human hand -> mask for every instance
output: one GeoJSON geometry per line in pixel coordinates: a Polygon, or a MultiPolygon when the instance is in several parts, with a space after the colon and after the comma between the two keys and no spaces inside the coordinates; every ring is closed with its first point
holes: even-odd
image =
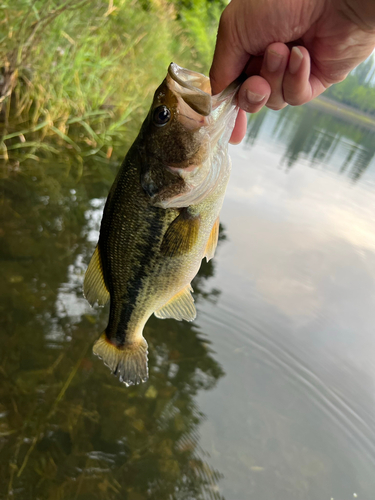
{"type": "Polygon", "coordinates": [[[213,94],[219,93],[241,74],[244,70],[249,77],[242,85],[239,92],[239,105],[241,109],[231,139],[231,143],[239,143],[246,133],[246,120],[245,111],[255,113],[265,106],[274,109],[281,109],[288,104],[301,105],[316,97],[332,84],[342,81],[348,73],[370,55],[375,46],[375,0],[276,0],[232,0],[222,14],[210,76],[213,94]],[[293,48],[286,46],[292,42],[293,48]]]}

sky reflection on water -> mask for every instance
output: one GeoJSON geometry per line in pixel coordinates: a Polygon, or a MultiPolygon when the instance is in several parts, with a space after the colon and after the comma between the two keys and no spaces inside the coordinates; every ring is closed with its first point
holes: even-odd
{"type": "MultiPolygon", "coordinates": [[[[374,160],[362,165],[361,176],[353,177],[359,168],[354,159],[343,173],[338,160],[347,157],[347,136],[337,137],[323,155],[316,155],[313,136],[319,137],[332,117],[310,120],[303,137],[298,129],[299,143],[290,133],[291,123],[298,128],[300,117],[282,126],[293,113],[287,112],[282,120],[277,113],[269,112],[260,118],[254,117],[249,128],[249,140],[240,146],[231,148],[233,171],[222,214],[228,240],[218,252],[214,285],[223,287],[218,303],[220,316],[206,307],[199,320],[214,341],[213,346],[226,372],[226,377],[213,392],[199,401],[208,418],[202,426],[202,441],[212,458],[212,464],[224,471],[223,492],[226,498],[268,498],[289,499],[353,498],[354,492],[360,498],[371,499],[375,490],[375,426],[374,371],[375,343],[375,229],[374,160]],[[224,401],[226,412],[220,411],[220,404],[224,401]],[[302,146],[308,143],[312,146],[307,150],[302,146]]],[[[363,156],[373,159],[373,147],[363,156]]]]}

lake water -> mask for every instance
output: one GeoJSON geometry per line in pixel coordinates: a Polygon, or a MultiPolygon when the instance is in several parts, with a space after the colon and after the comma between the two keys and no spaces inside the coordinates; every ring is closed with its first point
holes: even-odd
{"type": "MultiPolygon", "coordinates": [[[[82,165],[69,148],[57,156],[32,157],[11,164],[3,172],[1,194],[0,257],[0,499],[107,500],[195,500],[202,499],[249,500],[371,500],[375,499],[375,132],[355,127],[310,106],[278,112],[267,111],[252,117],[244,144],[230,148],[233,164],[232,176],[222,212],[220,241],[215,259],[203,265],[193,285],[199,315],[193,323],[150,318],[144,332],[149,345],[150,380],[143,385],[126,389],[91,352],[93,343],[106,325],[108,309],[91,309],[82,296],[83,275],[96,242],[104,200],[121,160],[108,161],[102,154],[90,155],[82,165]]],[[[125,154],[127,145],[116,147],[119,158],[125,154]]]]}

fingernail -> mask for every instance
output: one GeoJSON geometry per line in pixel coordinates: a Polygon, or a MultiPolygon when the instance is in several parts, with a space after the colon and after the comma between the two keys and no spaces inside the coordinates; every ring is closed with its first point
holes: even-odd
{"type": "Polygon", "coordinates": [[[281,64],[283,56],[283,55],[280,54],[272,50],[267,51],[266,62],[266,66],[268,71],[271,72],[276,72],[279,68],[281,64]]]}
{"type": "Polygon", "coordinates": [[[265,95],[261,95],[250,91],[251,90],[246,89],[246,97],[249,103],[251,104],[255,104],[261,102],[265,97],[265,95]]]}
{"type": "Polygon", "coordinates": [[[291,52],[288,69],[291,74],[296,74],[300,68],[303,59],[303,55],[301,51],[298,47],[293,47],[291,52]]]}

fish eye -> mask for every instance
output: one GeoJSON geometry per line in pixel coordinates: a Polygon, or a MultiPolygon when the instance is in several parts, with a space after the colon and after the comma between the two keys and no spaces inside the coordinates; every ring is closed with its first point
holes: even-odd
{"type": "Polygon", "coordinates": [[[163,105],[156,108],[153,113],[153,121],[155,125],[161,127],[167,124],[169,121],[171,117],[171,113],[169,109],[164,105],[163,105]]]}

